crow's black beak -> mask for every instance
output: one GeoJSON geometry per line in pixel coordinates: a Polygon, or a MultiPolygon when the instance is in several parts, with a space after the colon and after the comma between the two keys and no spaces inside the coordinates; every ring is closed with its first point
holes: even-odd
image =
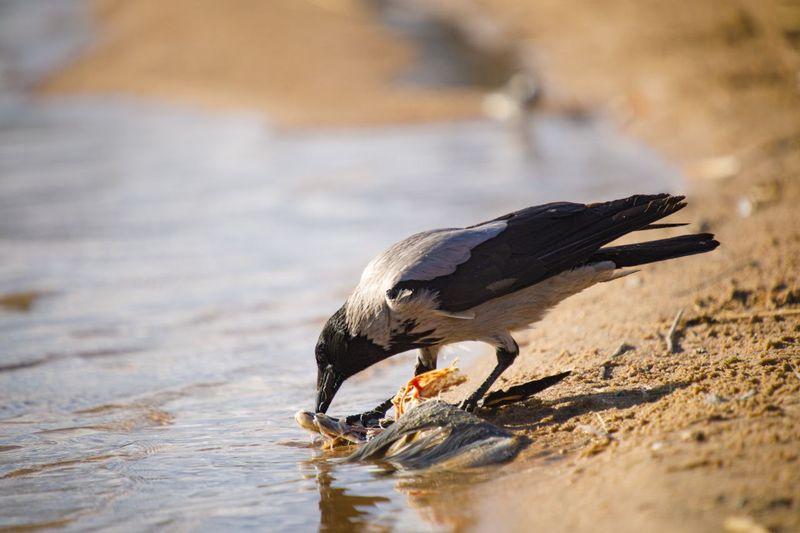
{"type": "Polygon", "coordinates": [[[329,365],[318,369],[317,389],[316,412],[325,413],[343,381],[335,371],[332,366],[329,365]]]}

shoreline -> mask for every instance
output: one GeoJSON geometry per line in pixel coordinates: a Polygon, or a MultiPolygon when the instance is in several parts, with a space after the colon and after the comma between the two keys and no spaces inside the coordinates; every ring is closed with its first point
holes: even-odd
{"type": "MultiPolygon", "coordinates": [[[[581,0],[539,2],[530,6],[507,0],[478,0],[474,4],[509,30],[514,39],[535,45],[545,86],[558,99],[601,109],[626,132],[664,154],[686,171],[689,206],[672,220],[690,222],[690,231],[713,231],[722,245],[716,252],[643,267],[642,273],[591,289],[563,303],[520,339],[522,354],[497,387],[572,368],[573,375],[530,405],[506,408],[492,420],[534,439],[533,445],[505,470],[509,475],[471,491],[426,495],[426,503],[443,524],[515,530],[522,524],[535,524],[544,530],[725,531],[789,531],[800,528],[800,318],[800,214],[800,113],[796,73],[800,68],[800,50],[792,37],[800,24],[790,25],[778,3],[741,2],[734,8],[719,0],[677,10],[672,4],[641,4],[612,0],[601,7],[581,0]],[[668,354],[663,337],[681,308],[677,339],[680,351],[668,354]],[[634,348],[611,356],[622,342],[634,348]]],[[[76,62],[43,82],[40,93],[118,92],[214,107],[249,106],[275,117],[282,126],[321,126],[474,117],[479,113],[480,91],[468,89],[392,89],[390,80],[412,62],[413,50],[398,38],[374,29],[364,5],[356,2],[276,3],[275,27],[293,27],[291,20],[316,20],[300,40],[291,30],[270,32],[240,14],[190,8],[185,2],[127,4],[114,0],[94,3],[104,25],[104,38],[76,62]],[[321,83],[305,86],[303,75],[288,59],[289,55],[314,63],[321,83]],[[318,51],[339,41],[349,61],[326,63],[318,51]],[[226,78],[198,93],[189,91],[224,63],[226,78]],[[276,80],[259,75],[257,51],[266,46],[276,80]],[[196,47],[205,27],[224,24],[204,50],[196,47]],[[345,108],[336,104],[358,88],[362,105],[345,108]],[[246,28],[232,45],[224,31],[246,28]],[[169,22],[189,13],[174,36],[169,22]]],[[[485,358],[470,371],[473,382],[488,371],[492,358],[485,358]]]]}

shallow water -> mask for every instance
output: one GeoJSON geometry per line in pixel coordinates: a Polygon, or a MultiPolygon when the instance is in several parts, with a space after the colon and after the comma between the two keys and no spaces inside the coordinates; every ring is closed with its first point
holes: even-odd
{"type": "MultiPolygon", "coordinates": [[[[61,59],[67,45],[33,59],[19,46],[32,32],[4,33],[0,43],[7,74],[0,102],[0,526],[61,526],[76,530],[103,527],[124,529],[254,527],[290,531],[366,523],[377,529],[438,529],[453,522],[426,507],[427,495],[448,486],[446,481],[395,479],[372,466],[344,465],[309,447],[307,435],[293,424],[292,413],[312,407],[315,372],[313,348],[322,321],[339,305],[370,257],[399,238],[423,229],[473,223],[519,207],[555,199],[587,200],[674,189],[676,172],[650,152],[597,121],[543,116],[531,124],[538,156],[533,157],[503,124],[481,121],[372,129],[277,132],[260,118],[245,114],[217,114],[115,98],[32,99],[25,91],[29,79],[61,59]]],[[[413,366],[411,353],[345,383],[331,410],[334,415],[372,407],[408,377],[413,366]]],[[[59,2],[34,2],[34,12],[20,11],[36,21],[36,10],[59,2]]]]}

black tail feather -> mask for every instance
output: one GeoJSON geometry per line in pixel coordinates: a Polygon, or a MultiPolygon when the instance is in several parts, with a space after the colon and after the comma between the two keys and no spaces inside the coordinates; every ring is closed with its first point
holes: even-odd
{"type": "Polygon", "coordinates": [[[614,262],[618,268],[629,267],[680,257],[707,252],[712,250],[719,246],[719,242],[715,240],[713,234],[706,233],[702,234],[687,235],[641,243],[602,248],[590,258],[590,262],[605,261],[609,260],[614,262]]]}
{"type": "Polygon", "coordinates": [[[596,250],[605,245],[628,233],[646,228],[658,220],[674,213],[686,206],[683,195],[657,194],[659,195],[637,195],[627,198],[604,203],[587,205],[589,215],[572,235],[562,236],[549,253],[542,254],[540,260],[552,264],[553,270],[558,271],[572,266],[581,255],[591,261],[596,250]]]}
{"type": "Polygon", "coordinates": [[[638,231],[660,229],[671,228],[687,226],[689,223],[656,223],[650,224],[639,229],[638,231]]]}
{"type": "Polygon", "coordinates": [[[398,282],[392,289],[427,290],[438,293],[440,309],[452,312],[465,311],[485,302],[523,289],[572,268],[601,260],[614,260],[618,266],[635,265],[707,251],[716,246],[716,240],[706,244],[703,237],[690,237],[626,246],[602,247],[629,233],[649,229],[660,229],[677,225],[658,221],[686,207],[684,196],[664,194],[638,195],[613,201],[586,205],[566,202],[558,202],[526,208],[468,228],[478,228],[494,222],[503,222],[505,226],[501,232],[471,249],[468,260],[458,265],[454,273],[430,279],[409,279],[398,282]],[[497,289],[497,280],[511,281],[497,289]]]}

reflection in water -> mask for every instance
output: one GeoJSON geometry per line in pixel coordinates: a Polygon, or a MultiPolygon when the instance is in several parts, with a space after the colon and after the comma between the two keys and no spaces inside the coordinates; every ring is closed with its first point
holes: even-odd
{"type": "Polygon", "coordinates": [[[372,514],[376,507],[380,504],[391,502],[390,498],[383,496],[361,496],[353,494],[351,489],[335,485],[334,466],[329,458],[323,455],[319,455],[308,461],[307,465],[316,470],[316,480],[319,493],[319,501],[320,531],[348,531],[359,530],[369,525],[374,527],[372,514]]]}
{"type": "Polygon", "coordinates": [[[310,459],[301,463],[301,470],[313,472],[319,494],[319,531],[381,531],[414,529],[439,531],[465,527],[474,522],[474,511],[469,502],[480,495],[480,484],[507,474],[506,470],[489,468],[433,473],[425,472],[393,474],[379,465],[351,465],[340,462],[349,451],[336,454],[316,454],[310,459]],[[393,504],[393,498],[386,497],[385,489],[390,488],[403,496],[408,507],[416,510],[425,523],[411,522],[406,518],[387,511],[393,504]],[[349,470],[355,468],[368,471],[369,477],[362,480],[370,482],[353,483],[349,470]]]}
{"type": "Polygon", "coordinates": [[[476,505],[480,500],[483,491],[481,484],[492,479],[498,479],[506,474],[506,469],[487,468],[457,472],[440,472],[428,474],[408,475],[399,478],[395,486],[396,490],[406,495],[409,505],[417,510],[424,521],[436,530],[465,530],[475,523],[476,505]]]}
{"type": "Polygon", "coordinates": [[[301,464],[301,469],[313,472],[319,493],[319,505],[320,531],[362,531],[417,530],[437,531],[458,529],[463,530],[476,522],[483,483],[494,481],[513,472],[509,467],[489,467],[450,471],[390,473],[391,469],[385,468],[379,464],[358,466],[343,463],[341,459],[353,449],[335,454],[318,454],[301,464]],[[424,523],[409,522],[402,517],[386,512],[393,504],[392,498],[384,496],[387,487],[392,487],[395,492],[404,496],[407,507],[417,510],[424,523]],[[368,483],[354,483],[348,479],[350,467],[369,471],[368,483]]]}

